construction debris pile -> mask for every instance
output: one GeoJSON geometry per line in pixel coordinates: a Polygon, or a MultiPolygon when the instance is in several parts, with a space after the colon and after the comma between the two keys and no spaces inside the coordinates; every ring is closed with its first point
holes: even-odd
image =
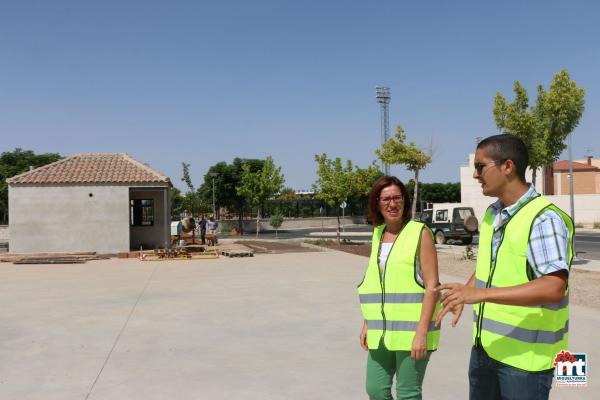
{"type": "Polygon", "coordinates": [[[230,243],[232,244],[227,244],[219,246],[220,254],[229,257],[254,257],[254,250],[247,246],[241,244],[235,243],[230,243]]]}
{"type": "Polygon", "coordinates": [[[194,245],[187,245],[185,246],[180,246],[164,249],[144,250],[140,248],[139,257],[141,261],[157,261],[180,260],[205,259],[206,258],[219,258],[219,253],[216,246],[194,245]]]}
{"type": "Polygon", "coordinates": [[[0,256],[0,262],[8,262],[16,264],[81,264],[91,260],[97,260],[108,259],[108,256],[97,255],[96,252],[77,252],[75,253],[49,253],[27,254],[8,254],[0,256]]]}

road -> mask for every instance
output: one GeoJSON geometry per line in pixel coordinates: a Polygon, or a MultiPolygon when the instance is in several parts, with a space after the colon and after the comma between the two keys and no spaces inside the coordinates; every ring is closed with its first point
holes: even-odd
{"type": "Polygon", "coordinates": [[[600,260],[600,232],[587,232],[583,233],[577,233],[575,237],[575,250],[578,257],[586,259],[600,260]]]}

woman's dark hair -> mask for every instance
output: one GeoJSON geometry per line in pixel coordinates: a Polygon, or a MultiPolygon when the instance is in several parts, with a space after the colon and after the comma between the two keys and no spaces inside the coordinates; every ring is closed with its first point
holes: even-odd
{"type": "Polygon", "coordinates": [[[394,185],[399,187],[404,200],[402,214],[402,226],[408,222],[412,218],[411,203],[408,191],[403,183],[395,176],[383,176],[376,180],[373,185],[369,194],[368,205],[368,216],[375,227],[384,223],[384,219],[379,207],[379,200],[381,191],[385,188],[394,185]]]}
{"type": "Polygon", "coordinates": [[[484,148],[489,156],[495,160],[502,162],[508,160],[512,160],[515,165],[517,177],[523,182],[526,182],[525,174],[529,161],[528,151],[526,146],[520,138],[509,134],[501,134],[488,137],[483,140],[478,144],[477,149],[484,148]]]}

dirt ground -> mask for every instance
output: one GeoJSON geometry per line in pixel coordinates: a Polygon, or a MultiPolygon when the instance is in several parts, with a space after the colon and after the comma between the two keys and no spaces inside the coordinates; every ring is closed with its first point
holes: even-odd
{"type": "MultiPolygon", "coordinates": [[[[600,286],[600,273],[583,270],[575,268],[571,270],[569,282],[571,287],[570,298],[570,302],[574,304],[600,309],[600,292],[598,289],[600,286]]],[[[438,260],[439,270],[441,274],[453,275],[468,279],[475,270],[475,261],[462,259],[462,255],[440,252],[438,252],[438,260]]],[[[334,243],[326,243],[321,244],[329,248],[363,256],[368,257],[370,253],[370,244],[358,243],[338,245],[334,243]]]]}
{"type": "Polygon", "coordinates": [[[235,243],[244,245],[249,247],[253,249],[255,253],[279,253],[302,252],[313,252],[317,250],[315,250],[307,247],[303,247],[298,244],[286,242],[278,242],[262,241],[258,240],[256,241],[245,240],[235,242],[235,243]]]}

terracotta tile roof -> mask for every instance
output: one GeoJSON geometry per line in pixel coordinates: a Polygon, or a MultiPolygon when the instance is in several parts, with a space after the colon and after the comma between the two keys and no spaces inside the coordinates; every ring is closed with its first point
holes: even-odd
{"type": "Polygon", "coordinates": [[[588,160],[590,162],[592,166],[600,167],[600,159],[594,158],[589,159],[591,160],[586,159],[582,160],[573,160],[584,164],[588,164],[588,160]]]}
{"type": "MultiPolygon", "coordinates": [[[[573,162],[573,171],[597,171],[600,169],[594,165],[590,166],[586,164],[574,161],[573,162]]],[[[569,164],[568,160],[562,160],[552,164],[553,171],[569,171],[569,164]]]]}
{"type": "Polygon", "coordinates": [[[119,183],[146,184],[150,183],[171,185],[169,178],[148,166],[134,159],[126,153],[92,153],[90,154],[75,154],[58,161],[15,176],[7,179],[7,183],[14,185],[25,184],[104,184],[119,183]]]}

